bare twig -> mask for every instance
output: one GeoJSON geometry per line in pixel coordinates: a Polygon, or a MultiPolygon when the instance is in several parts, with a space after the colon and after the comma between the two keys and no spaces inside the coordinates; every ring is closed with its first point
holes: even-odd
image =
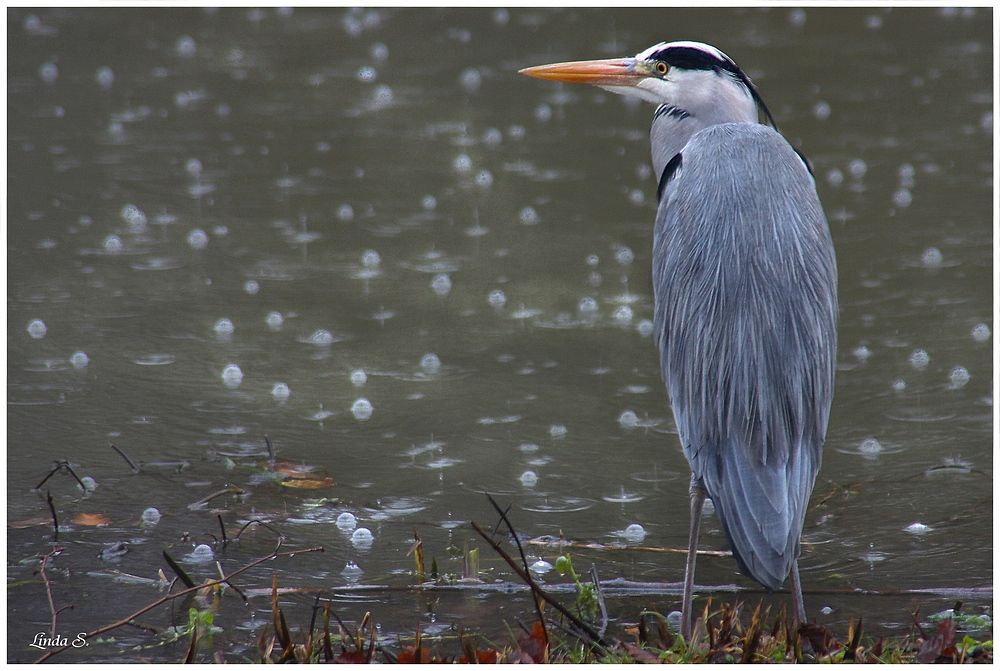
{"type": "Polygon", "coordinates": [[[54,528],[54,536],[53,540],[58,542],[58,533],[59,533],[57,516],[52,496],[50,491],[47,491],[47,496],[46,500],[50,510],[52,517],[54,528]]]}
{"type": "Polygon", "coordinates": [[[234,485],[230,485],[225,488],[206,497],[192,504],[189,504],[189,508],[194,509],[205,505],[214,499],[229,494],[246,494],[246,491],[234,485]]]}
{"type": "Polygon", "coordinates": [[[52,639],[56,639],[57,635],[57,617],[59,612],[68,608],[72,609],[72,605],[67,606],[57,610],[54,603],[54,599],[52,594],[51,583],[45,571],[48,560],[60,554],[66,548],[60,547],[56,547],[43,557],[40,570],[40,574],[44,582],[50,610],[52,614],[51,627],[51,635],[52,639]]]}
{"type": "Polygon", "coordinates": [[[603,636],[606,630],[608,623],[608,615],[604,596],[596,566],[592,564],[590,571],[590,575],[593,583],[595,592],[597,596],[599,608],[601,615],[601,625],[598,631],[603,636]]]}
{"type": "MultiPolygon", "coordinates": [[[[203,589],[229,582],[238,575],[254,567],[279,557],[288,557],[308,553],[325,551],[322,547],[317,547],[280,552],[281,541],[271,553],[248,564],[220,579],[208,581],[173,594],[169,594],[146,606],[118,621],[98,628],[80,636],[85,640],[126,625],[139,616],[175,599],[188,595],[203,589]]],[[[55,655],[67,649],[72,646],[66,645],[49,650],[34,662],[39,663],[46,661],[55,655]]]]}
{"type": "Polygon", "coordinates": [[[135,474],[139,474],[141,470],[140,466],[135,463],[125,452],[113,444],[110,444],[110,447],[124,459],[129,465],[132,469],[135,474]]]}
{"type": "Polygon", "coordinates": [[[276,462],[276,454],[268,434],[264,435],[269,457],[269,463],[273,466],[276,462]]]}

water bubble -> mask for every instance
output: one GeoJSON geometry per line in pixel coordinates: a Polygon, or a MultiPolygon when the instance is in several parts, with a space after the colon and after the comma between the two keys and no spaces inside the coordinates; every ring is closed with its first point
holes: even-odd
{"type": "Polygon", "coordinates": [[[208,236],[202,229],[194,229],[187,235],[187,242],[190,247],[197,250],[204,249],[208,243],[208,236]]]}
{"type": "Polygon", "coordinates": [[[906,386],[906,382],[902,379],[898,379],[893,382],[892,386],[895,391],[899,392],[905,390],[906,386]]]}
{"type": "Polygon", "coordinates": [[[567,428],[563,425],[551,425],[549,432],[552,438],[563,438],[568,434],[567,428]]]}
{"type": "Polygon", "coordinates": [[[357,583],[364,572],[356,563],[349,561],[345,566],[341,574],[348,583],[357,583]]]}
{"type": "Polygon", "coordinates": [[[229,364],[224,369],[221,376],[225,385],[230,388],[237,388],[241,383],[243,378],[243,374],[239,366],[234,364],[229,364]]]}
{"type": "Polygon", "coordinates": [[[493,11],[493,21],[499,26],[505,26],[509,21],[510,16],[508,10],[500,8],[493,11]]]}
{"type": "Polygon", "coordinates": [[[96,490],[99,486],[97,482],[93,477],[89,476],[85,476],[81,478],[81,482],[85,491],[88,492],[92,492],[96,490]]]}
{"type": "Polygon", "coordinates": [[[835,612],[832,608],[828,606],[825,606],[819,610],[825,615],[830,615],[834,613],[835,612]]]}
{"type": "Polygon", "coordinates": [[[438,296],[445,296],[450,292],[452,285],[450,278],[445,274],[438,274],[433,279],[431,283],[431,287],[438,296]]]}
{"type": "Polygon", "coordinates": [[[196,50],[196,45],[194,39],[188,36],[182,36],[177,41],[175,45],[176,53],[182,57],[190,57],[194,55],[196,50]]]}
{"type": "Polygon", "coordinates": [[[336,214],[338,218],[343,221],[348,221],[352,220],[354,215],[354,211],[352,207],[348,204],[342,204],[338,209],[336,214]]]}
{"type": "Polygon", "coordinates": [[[916,349],[911,355],[909,360],[912,367],[918,370],[922,370],[926,368],[930,359],[928,353],[921,349],[916,349]]]}
{"type": "Polygon", "coordinates": [[[27,330],[31,337],[37,339],[46,337],[47,328],[42,320],[37,319],[30,322],[27,328],[27,330]]]}
{"type": "Polygon", "coordinates": [[[833,168],[828,171],[826,177],[828,182],[831,186],[835,188],[840,187],[843,181],[844,177],[843,173],[837,168],[833,168]]]}
{"type": "Polygon", "coordinates": [[[797,8],[790,11],[789,16],[789,20],[792,25],[796,27],[802,27],[806,22],[806,13],[802,8],[797,8]]]}
{"type": "Polygon", "coordinates": [[[859,450],[863,455],[872,456],[879,454],[883,451],[883,447],[877,439],[873,438],[867,438],[859,445],[859,450]]]}
{"type": "Polygon", "coordinates": [[[848,166],[848,172],[855,180],[859,180],[863,178],[867,170],[867,165],[862,159],[853,159],[848,166]]]}
{"type": "Polygon", "coordinates": [[[283,323],[283,316],[279,313],[281,312],[273,311],[267,315],[266,320],[265,320],[268,326],[271,330],[276,330],[280,329],[283,323]]]}
{"type": "Polygon", "coordinates": [[[630,524],[625,530],[623,535],[626,541],[630,543],[637,543],[642,541],[646,535],[645,529],[639,524],[630,524]]]}
{"type": "Polygon", "coordinates": [[[219,337],[231,336],[234,332],[234,326],[232,321],[226,318],[220,318],[213,327],[213,329],[219,337]]]}
{"type": "Polygon", "coordinates": [[[639,424],[639,420],[637,414],[633,411],[627,410],[622,412],[618,419],[620,425],[625,428],[636,428],[639,424]]]}
{"type": "Polygon", "coordinates": [[[58,68],[54,63],[46,62],[39,69],[39,74],[42,80],[47,84],[52,84],[58,79],[58,68]]]}
{"type": "Polygon", "coordinates": [[[224,237],[229,234],[228,227],[222,225],[218,225],[213,227],[212,232],[216,237],[224,237]]]}
{"type": "Polygon", "coordinates": [[[211,547],[206,544],[199,544],[186,558],[189,563],[206,563],[211,562],[214,558],[214,553],[211,547]]]}
{"type": "Polygon", "coordinates": [[[500,130],[495,128],[490,128],[483,134],[483,142],[490,147],[497,147],[502,141],[502,134],[500,130]]]}
{"type": "Polygon", "coordinates": [[[540,577],[553,570],[554,566],[550,563],[542,559],[539,559],[533,563],[528,568],[535,577],[540,577]]]}
{"type": "Polygon", "coordinates": [[[460,173],[468,173],[472,168],[472,162],[468,155],[462,154],[453,159],[453,168],[460,173]]]}
{"type": "Polygon", "coordinates": [[[537,484],[538,478],[537,474],[533,471],[527,469],[519,478],[521,484],[526,487],[533,487],[537,484]]]}
{"type": "Polygon", "coordinates": [[[139,208],[131,204],[126,204],[121,211],[121,215],[128,225],[131,233],[140,233],[145,230],[147,222],[147,217],[139,208]]]}
{"type": "Polygon", "coordinates": [[[480,89],[482,79],[478,70],[474,68],[467,68],[461,73],[459,81],[463,89],[468,93],[474,93],[480,89]]]}
{"type": "Polygon", "coordinates": [[[616,259],[620,265],[630,265],[634,259],[634,255],[631,249],[627,247],[620,247],[616,253],[616,259]]]}
{"type": "Polygon", "coordinates": [[[158,524],[162,517],[160,511],[154,507],[149,507],[143,511],[141,518],[143,523],[150,526],[158,524]]]}
{"type": "Polygon", "coordinates": [[[101,88],[105,90],[109,90],[113,87],[114,77],[113,71],[109,67],[103,66],[96,71],[95,78],[96,81],[101,88]]]}
{"type": "Polygon", "coordinates": [[[915,522],[905,527],[904,531],[914,534],[919,535],[924,534],[934,529],[926,525],[919,522],[915,522]]]}
{"type": "Polygon", "coordinates": [[[628,306],[620,306],[614,311],[613,318],[620,324],[626,324],[630,323],[633,317],[633,310],[628,306]]]}
{"type": "Polygon", "coordinates": [[[910,191],[905,188],[900,188],[893,194],[893,201],[896,206],[903,208],[908,207],[912,202],[912,196],[910,191]]]}
{"type": "Polygon", "coordinates": [[[538,215],[535,209],[530,206],[526,206],[519,212],[519,220],[524,225],[535,225],[538,221],[538,215]]]}
{"type": "Polygon", "coordinates": [[[122,241],[117,235],[110,235],[104,240],[103,245],[106,252],[110,254],[114,254],[119,253],[122,249],[122,241]]]}
{"type": "Polygon", "coordinates": [[[859,361],[863,362],[867,360],[871,355],[871,351],[865,346],[861,346],[854,349],[852,353],[859,361]]]}
{"type": "Polygon", "coordinates": [[[253,280],[248,280],[244,285],[245,292],[249,295],[256,295],[259,290],[259,285],[257,281],[253,280]]]}
{"type": "Polygon", "coordinates": [[[679,611],[670,611],[667,617],[667,623],[672,631],[676,633],[680,632],[683,619],[683,614],[679,611]]]}
{"type": "Polygon", "coordinates": [[[629,201],[635,205],[639,205],[643,204],[645,198],[644,193],[641,189],[636,188],[630,191],[629,196],[629,201]]]}
{"type": "Polygon", "coordinates": [[[367,376],[364,370],[358,369],[353,371],[350,375],[350,380],[353,385],[357,387],[364,386],[367,381],[367,376]]]}
{"type": "Polygon", "coordinates": [[[352,415],[359,421],[365,421],[371,418],[373,411],[373,405],[365,398],[359,398],[352,404],[351,411],[352,415]]]}
{"type": "Polygon", "coordinates": [[[503,291],[495,288],[488,296],[488,302],[493,308],[498,309],[502,308],[506,301],[506,297],[503,291]]]}
{"type": "Polygon", "coordinates": [[[481,187],[486,188],[491,186],[493,182],[493,177],[491,173],[486,170],[481,170],[476,176],[475,180],[477,185],[481,187]]]}
{"type": "Polygon", "coordinates": [[[357,520],[355,515],[349,512],[343,512],[337,517],[336,524],[339,529],[344,532],[353,531],[357,526],[357,520]]]}
{"type": "Polygon", "coordinates": [[[351,537],[351,542],[354,547],[358,549],[368,549],[372,547],[374,540],[372,532],[368,528],[361,527],[354,531],[351,537]]]}
{"type": "Polygon", "coordinates": [[[377,268],[380,264],[380,256],[375,250],[366,250],[362,256],[362,265],[367,268],[377,268]]]}
{"type": "Polygon", "coordinates": [[[322,329],[318,329],[310,336],[309,341],[313,344],[324,346],[331,345],[334,341],[334,337],[328,330],[322,329]]]}
{"type": "Polygon", "coordinates": [[[952,369],[949,375],[950,385],[952,389],[960,388],[966,385],[970,379],[970,375],[966,368],[960,366],[952,369]]]}
{"type": "Polygon", "coordinates": [[[438,373],[441,367],[441,362],[437,355],[431,353],[423,356],[420,362],[420,367],[426,372],[430,374],[438,373]]]}
{"type": "Polygon", "coordinates": [[[436,199],[433,195],[427,195],[422,199],[421,204],[424,209],[428,211],[431,211],[435,209],[437,204],[436,199]]]}
{"type": "Polygon", "coordinates": [[[654,326],[653,321],[646,319],[640,321],[637,325],[637,330],[642,337],[648,337],[653,334],[654,326]]]}
{"type": "Polygon", "coordinates": [[[534,452],[538,451],[539,447],[537,444],[524,443],[526,444],[520,444],[519,449],[523,452],[534,452]]]}
{"type": "Polygon", "coordinates": [[[385,108],[393,102],[393,90],[387,85],[382,84],[376,87],[373,97],[372,106],[377,109],[385,108]]]}
{"type": "Polygon", "coordinates": [[[984,342],[990,339],[991,333],[989,326],[984,323],[980,323],[972,328],[971,334],[974,340],[978,342],[984,342]]]}
{"type": "Polygon", "coordinates": [[[542,122],[546,122],[550,120],[552,116],[552,111],[551,107],[547,104],[543,103],[536,107],[534,114],[535,114],[536,119],[542,122]]]}
{"type": "Polygon", "coordinates": [[[526,134],[526,130],[523,126],[519,125],[509,125],[507,132],[508,136],[513,139],[519,139],[523,138],[526,134]]]}
{"type": "Polygon", "coordinates": [[[900,186],[906,188],[912,188],[914,184],[915,169],[912,165],[907,163],[900,166],[899,170],[900,186]]]}
{"type": "Polygon", "coordinates": [[[923,252],[921,259],[921,263],[927,268],[937,268],[943,263],[943,255],[936,247],[930,247],[923,252]]]}
{"type": "Polygon", "coordinates": [[[202,170],[202,163],[196,158],[190,158],[185,165],[185,171],[192,177],[196,179],[200,177],[202,170]]]}
{"type": "Polygon", "coordinates": [[[378,72],[372,67],[366,66],[361,68],[356,72],[356,77],[359,81],[367,83],[375,81],[378,72]]]}
{"type": "Polygon", "coordinates": [[[79,370],[87,367],[89,363],[89,358],[86,353],[77,350],[70,358],[70,363],[74,368],[79,370]]]}
{"type": "Polygon", "coordinates": [[[369,52],[372,58],[377,62],[381,63],[387,61],[389,54],[389,49],[385,44],[377,42],[372,45],[369,52]]]}
{"type": "Polygon", "coordinates": [[[598,310],[598,304],[596,300],[590,297],[583,297],[578,304],[578,311],[587,315],[594,315],[598,310]]]}
{"type": "Polygon", "coordinates": [[[831,108],[829,104],[823,101],[819,101],[813,106],[812,113],[819,120],[825,120],[831,115],[831,108]]]}

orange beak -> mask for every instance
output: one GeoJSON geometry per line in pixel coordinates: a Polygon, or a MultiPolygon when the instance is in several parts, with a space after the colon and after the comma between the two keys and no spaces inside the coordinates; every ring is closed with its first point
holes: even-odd
{"type": "Polygon", "coordinates": [[[538,78],[562,82],[588,84],[602,86],[634,86],[648,75],[636,68],[636,59],[617,58],[613,59],[570,62],[538,66],[519,70],[520,74],[538,78]]]}

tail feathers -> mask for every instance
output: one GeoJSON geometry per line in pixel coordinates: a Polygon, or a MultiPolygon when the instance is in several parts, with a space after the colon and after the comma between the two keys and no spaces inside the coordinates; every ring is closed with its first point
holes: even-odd
{"type": "Polygon", "coordinates": [[[798,557],[805,509],[813,486],[814,470],[806,465],[802,449],[792,450],[789,459],[767,464],[755,463],[743,449],[729,446],[718,454],[717,468],[709,467],[701,474],[703,484],[713,502],[740,571],[771,591],[780,588],[798,557]]]}

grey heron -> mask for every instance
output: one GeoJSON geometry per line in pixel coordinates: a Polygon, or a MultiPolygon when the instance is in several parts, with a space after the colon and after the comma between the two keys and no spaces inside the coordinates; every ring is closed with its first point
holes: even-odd
{"type": "Polygon", "coordinates": [[[830,233],[808,163],[779,133],[756,87],[735,62],[715,47],[697,42],[675,42],[655,44],[635,57],[553,64],[523,69],[522,74],[555,81],[589,84],[657,104],[650,133],[653,166],[659,181],[653,248],[654,332],[664,379],[683,451],[691,467],[691,513],[682,610],[682,635],[690,636],[696,552],[704,500],[711,497],[739,570],[773,592],[790,576],[795,618],[800,624],[806,617],[798,570],[804,516],[820,465],[834,388],[838,312],[836,260],[830,233]],[[772,127],[758,122],[761,111],[772,127]]]}

